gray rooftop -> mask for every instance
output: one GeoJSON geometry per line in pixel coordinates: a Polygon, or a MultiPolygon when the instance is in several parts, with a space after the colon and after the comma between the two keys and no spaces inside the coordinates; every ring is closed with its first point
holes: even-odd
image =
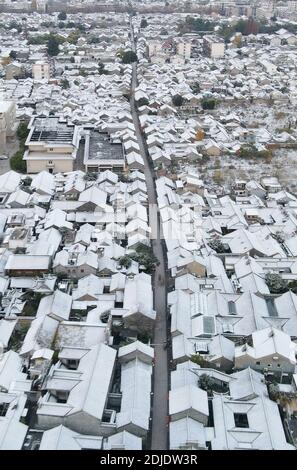
{"type": "Polygon", "coordinates": [[[107,133],[103,133],[95,131],[90,131],[90,136],[89,149],[88,160],[123,160],[122,144],[110,143],[109,137],[107,133]]]}

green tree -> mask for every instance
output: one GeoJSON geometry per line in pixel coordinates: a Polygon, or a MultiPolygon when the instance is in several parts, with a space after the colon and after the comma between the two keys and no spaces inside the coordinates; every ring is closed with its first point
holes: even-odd
{"type": "Polygon", "coordinates": [[[182,106],[184,102],[184,98],[181,95],[177,94],[172,97],[172,102],[174,106],[178,107],[182,106]]]}
{"type": "Polygon", "coordinates": [[[72,21],[68,21],[65,26],[67,28],[72,29],[70,28],[74,28],[76,27],[76,23],[72,21]]]}
{"type": "Polygon", "coordinates": [[[96,181],[97,177],[97,173],[93,172],[88,172],[86,173],[85,173],[84,177],[83,177],[85,181],[96,181]]]}
{"type": "Polygon", "coordinates": [[[12,170],[23,173],[26,173],[26,163],[23,159],[23,157],[25,150],[25,142],[29,133],[29,131],[28,127],[26,123],[20,123],[20,124],[17,131],[17,136],[19,140],[20,149],[11,157],[10,162],[10,166],[12,170]]]}
{"type": "Polygon", "coordinates": [[[288,284],[286,280],[282,279],[282,278],[279,274],[275,273],[267,273],[265,277],[265,280],[268,287],[270,291],[270,293],[276,294],[280,294],[286,292],[288,289],[288,284]]]}
{"type": "Polygon", "coordinates": [[[76,26],[79,31],[81,32],[85,32],[86,30],[86,28],[84,24],[82,24],[78,23],[76,26]]]}
{"type": "Polygon", "coordinates": [[[17,58],[17,54],[16,51],[12,50],[11,51],[9,55],[11,59],[15,60],[17,58]]]}
{"type": "Polygon", "coordinates": [[[47,43],[47,51],[50,56],[57,56],[59,53],[59,42],[55,35],[50,35],[50,36],[47,43]]]}
{"type": "Polygon", "coordinates": [[[22,184],[24,187],[28,187],[30,186],[32,182],[32,178],[28,176],[27,176],[23,179],[22,180],[22,184]]]}
{"type": "Polygon", "coordinates": [[[208,244],[210,248],[217,252],[218,253],[225,253],[226,251],[226,250],[221,240],[217,239],[212,239],[214,240],[210,240],[208,244]]]}
{"type": "Polygon", "coordinates": [[[159,265],[159,261],[154,254],[152,249],[151,246],[141,245],[140,245],[135,249],[135,253],[131,254],[130,258],[137,262],[144,267],[145,272],[152,274],[155,270],[156,266],[159,265]]]}
{"type": "Polygon", "coordinates": [[[268,164],[271,160],[273,155],[271,150],[267,150],[267,149],[259,151],[254,145],[245,145],[240,148],[239,154],[240,158],[247,159],[251,159],[255,158],[264,159],[268,164]]]}
{"type": "Polygon", "coordinates": [[[139,265],[143,266],[144,271],[150,274],[154,272],[157,265],[159,265],[159,260],[155,256],[150,246],[142,245],[138,245],[135,250],[135,252],[124,256],[119,259],[119,264],[125,267],[126,269],[130,267],[132,260],[137,262],[139,265]]]}
{"type": "Polygon", "coordinates": [[[209,363],[204,359],[202,355],[198,354],[193,354],[195,355],[191,355],[191,362],[192,362],[202,367],[208,367],[209,365],[209,363]]]}
{"type": "Polygon", "coordinates": [[[51,27],[54,27],[54,23],[47,21],[40,23],[40,26],[48,29],[51,27]]]}
{"type": "Polygon", "coordinates": [[[22,147],[11,157],[10,162],[11,169],[18,172],[25,173],[26,173],[26,163],[23,159],[24,151],[25,150],[24,147],[22,147]]]}
{"type": "Polygon", "coordinates": [[[140,28],[146,28],[148,25],[148,23],[146,19],[144,18],[143,17],[140,24],[140,28]]]}
{"type": "Polygon", "coordinates": [[[194,82],[191,86],[192,92],[195,94],[199,94],[201,90],[199,82],[195,81],[197,82],[194,82]]]}
{"type": "Polygon", "coordinates": [[[23,123],[20,123],[18,128],[17,131],[17,136],[20,142],[20,145],[24,145],[25,142],[28,136],[29,132],[29,131],[28,127],[26,123],[22,122],[23,123]]]}
{"type": "Polygon", "coordinates": [[[162,27],[160,31],[160,35],[163,36],[161,35],[165,36],[163,35],[168,35],[168,32],[166,28],[162,27]]]}
{"type": "Polygon", "coordinates": [[[9,23],[8,28],[9,30],[14,29],[16,29],[19,33],[22,32],[22,28],[21,24],[20,24],[16,21],[14,20],[9,23]]]}
{"type": "Polygon", "coordinates": [[[288,283],[288,287],[290,291],[291,290],[294,294],[297,294],[297,281],[295,280],[291,281],[288,283]]]}
{"type": "Polygon", "coordinates": [[[213,31],[215,25],[216,24],[212,22],[201,18],[195,18],[191,16],[188,15],[184,21],[179,22],[178,27],[178,31],[183,34],[188,33],[192,31],[202,31],[204,32],[209,31],[213,31]]]}
{"type": "Polygon", "coordinates": [[[59,13],[58,16],[58,20],[63,21],[65,21],[67,19],[67,15],[65,11],[63,11],[59,13]]]}
{"type": "Polygon", "coordinates": [[[81,35],[79,30],[74,30],[76,31],[73,31],[68,35],[67,40],[70,44],[77,44],[78,40],[80,36],[81,35]]]}
{"type": "Polygon", "coordinates": [[[129,256],[126,255],[124,256],[119,259],[119,264],[127,269],[131,266],[132,260],[129,256]]]}
{"type": "Polygon", "coordinates": [[[126,64],[130,64],[134,62],[137,62],[138,59],[136,54],[134,51],[130,50],[126,51],[125,51],[120,55],[122,62],[122,63],[126,64]]]}
{"type": "Polygon", "coordinates": [[[108,70],[105,69],[105,65],[104,63],[100,61],[98,67],[98,71],[99,75],[108,75],[109,71],[108,73],[108,70]]]}
{"type": "Polygon", "coordinates": [[[213,110],[215,108],[216,104],[216,100],[213,98],[204,97],[201,101],[202,108],[205,110],[213,110]]]}
{"type": "Polygon", "coordinates": [[[215,388],[216,383],[215,382],[214,378],[210,376],[207,374],[203,374],[199,377],[198,384],[200,388],[208,393],[208,395],[212,396],[213,393],[212,393],[215,388]]]}
{"type": "Polygon", "coordinates": [[[99,40],[101,39],[95,36],[92,36],[89,40],[88,42],[91,44],[96,44],[100,43],[101,40],[99,40]]]}
{"type": "Polygon", "coordinates": [[[149,104],[149,103],[148,99],[144,98],[140,98],[137,103],[138,107],[144,106],[148,106],[149,104]]]}
{"type": "Polygon", "coordinates": [[[62,88],[65,89],[71,88],[70,87],[70,85],[68,79],[64,78],[65,79],[62,79],[60,83],[62,88]]]}

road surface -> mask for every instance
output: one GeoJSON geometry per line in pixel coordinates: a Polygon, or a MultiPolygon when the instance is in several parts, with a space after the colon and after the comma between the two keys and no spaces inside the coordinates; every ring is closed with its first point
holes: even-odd
{"type": "MultiPolygon", "coordinates": [[[[152,414],[152,433],[151,448],[154,450],[166,450],[168,447],[168,353],[164,346],[167,342],[167,311],[166,272],[163,248],[160,233],[160,223],[159,214],[157,208],[157,196],[154,181],[155,175],[142,132],[141,132],[139,119],[134,97],[135,89],[137,85],[137,64],[133,62],[132,69],[132,74],[131,97],[130,101],[133,120],[141,154],[145,164],[144,171],[148,193],[149,207],[149,221],[152,231],[152,245],[153,251],[160,263],[156,270],[153,281],[154,295],[154,307],[156,311],[156,317],[154,333],[155,364],[154,368],[152,414]]],[[[132,25],[131,23],[131,39],[133,50],[136,51],[136,47],[132,25]]]]}

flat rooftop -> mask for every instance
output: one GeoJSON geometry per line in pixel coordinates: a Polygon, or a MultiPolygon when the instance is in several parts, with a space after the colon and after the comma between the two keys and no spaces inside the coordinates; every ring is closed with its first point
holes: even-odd
{"type": "Polygon", "coordinates": [[[59,118],[55,117],[36,117],[33,123],[33,130],[32,134],[30,138],[30,142],[44,142],[67,143],[72,144],[74,132],[74,126],[68,126],[67,123],[59,121],[59,118]]]}
{"type": "MultiPolygon", "coordinates": [[[[122,144],[118,143],[111,143],[109,139],[109,135],[107,133],[103,133],[96,131],[92,130],[90,133],[89,145],[87,157],[87,160],[91,160],[95,162],[97,160],[123,160],[124,158],[122,147],[122,144]]],[[[87,138],[86,143],[87,145],[87,138]]]]}

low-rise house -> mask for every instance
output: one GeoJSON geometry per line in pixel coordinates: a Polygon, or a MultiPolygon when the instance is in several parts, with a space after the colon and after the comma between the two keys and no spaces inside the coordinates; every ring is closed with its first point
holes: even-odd
{"type": "Polygon", "coordinates": [[[150,407],[151,385],[152,372],[153,350],[152,348],[137,341],[129,345],[119,348],[119,358],[121,365],[121,391],[122,395],[120,412],[116,415],[117,429],[127,431],[141,437],[145,437],[149,429],[150,407]]]}
{"type": "MultiPolygon", "coordinates": [[[[232,450],[245,450],[249,449],[260,450],[293,450],[293,446],[287,442],[278,409],[277,404],[269,399],[266,394],[259,392],[255,394],[254,398],[246,399],[245,385],[243,382],[241,391],[236,398],[226,396],[221,394],[215,395],[212,404],[213,408],[214,430],[214,437],[211,442],[212,450],[221,450],[225,449],[232,450]]],[[[252,382],[255,381],[253,377],[252,382]]],[[[232,387],[230,391],[232,394],[232,387]]]]}
{"type": "Polygon", "coordinates": [[[5,272],[10,276],[40,276],[49,272],[50,268],[50,256],[36,255],[26,255],[11,254],[8,259],[5,266],[5,272]]]}
{"type": "Polygon", "coordinates": [[[115,350],[103,344],[99,344],[88,350],[74,350],[71,357],[71,350],[67,361],[68,367],[60,361],[52,367],[47,377],[44,387],[46,394],[39,400],[37,414],[39,427],[47,429],[63,424],[79,434],[110,435],[116,430],[115,418],[116,412],[106,408],[109,393],[111,388],[114,371],[116,355],[115,350]],[[73,357],[74,362],[70,362],[73,357]]]}
{"type": "Polygon", "coordinates": [[[196,365],[189,363],[180,368],[177,375],[177,371],[172,372],[172,389],[170,393],[170,399],[175,400],[170,408],[171,412],[180,408],[176,404],[187,401],[188,393],[184,392],[190,390],[192,399],[189,404],[184,406],[185,412],[173,415],[175,419],[170,422],[170,448],[194,450],[204,449],[219,450],[294,450],[293,446],[287,441],[277,404],[269,399],[267,389],[263,375],[248,368],[242,371],[229,375],[213,370],[200,368],[196,365]],[[202,378],[211,379],[213,390],[208,392],[213,396],[208,401],[206,392],[197,387],[197,375],[202,382],[202,378]],[[210,408],[211,410],[211,420],[208,419],[210,408]]]}
{"type": "Polygon", "coordinates": [[[208,419],[209,414],[207,393],[203,390],[193,385],[186,385],[186,386],[177,388],[170,391],[169,396],[169,413],[172,421],[179,420],[188,417],[200,422],[206,426],[208,419]]]}
{"type": "Polygon", "coordinates": [[[57,333],[59,322],[58,320],[53,318],[48,315],[42,315],[32,320],[30,327],[27,332],[20,350],[19,354],[23,357],[27,359],[34,355],[35,352],[45,348],[47,349],[51,348],[57,333]]]}
{"type": "Polygon", "coordinates": [[[37,318],[47,315],[50,317],[59,321],[68,320],[71,310],[72,300],[71,296],[57,289],[53,294],[43,297],[40,302],[38,308],[36,315],[37,318]]]}
{"type": "Polygon", "coordinates": [[[32,178],[31,187],[32,189],[38,193],[43,195],[46,194],[51,196],[54,194],[55,190],[55,180],[54,176],[50,173],[46,171],[41,171],[36,175],[32,178]]]}
{"type": "Polygon", "coordinates": [[[79,252],[63,250],[56,254],[55,258],[53,262],[53,271],[58,274],[62,274],[70,278],[79,279],[91,274],[96,275],[98,267],[98,255],[91,251],[87,251],[79,252]]]}
{"type": "Polygon", "coordinates": [[[291,373],[295,372],[296,360],[296,344],[292,342],[289,335],[275,328],[266,328],[252,333],[252,345],[247,344],[235,347],[235,368],[240,369],[248,367],[274,374],[291,373]]]}
{"type": "Polygon", "coordinates": [[[0,175],[0,194],[3,195],[9,194],[15,192],[18,188],[21,180],[21,176],[20,174],[12,170],[0,175]]]}
{"type": "Polygon", "coordinates": [[[97,301],[101,295],[104,291],[104,284],[103,280],[94,274],[90,274],[90,275],[83,277],[78,280],[77,288],[72,292],[73,299],[77,301],[93,301],[91,300],[97,301]]]}
{"type": "Polygon", "coordinates": [[[147,331],[151,331],[153,327],[156,316],[156,313],[153,308],[153,294],[151,282],[151,277],[144,273],[136,275],[133,279],[127,279],[125,285],[123,304],[124,313],[123,316],[123,320],[126,327],[136,330],[147,331]]]}
{"type": "Polygon", "coordinates": [[[25,406],[27,399],[25,394],[16,393],[10,392],[12,393],[0,393],[0,407],[1,411],[0,424],[0,450],[21,450],[29,427],[21,422],[21,418],[26,415],[27,410],[25,406]]]}
{"type": "Polygon", "coordinates": [[[126,431],[120,432],[107,437],[91,435],[80,434],[62,425],[57,426],[44,432],[41,440],[39,450],[53,451],[64,450],[72,451],[75,450],[94,450],[98,451],[103,450],[142,450],[142,439],[126,431]]]}
{"type": "Polygon", "coordinates": [[[8,392],[10,389],[14,381],[21,381],[26,380],[26,374],[22,372],[23,366],[22,360],[20,356],[14,351],[11,350],[1,355],[0,360],[0,392],[8,392]]]}

